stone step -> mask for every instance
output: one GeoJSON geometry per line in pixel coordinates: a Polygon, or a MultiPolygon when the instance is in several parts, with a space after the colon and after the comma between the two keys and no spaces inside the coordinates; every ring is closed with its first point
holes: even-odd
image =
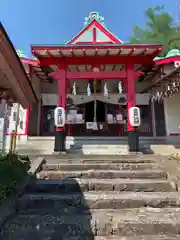
{"type": "Polygon", "coordinates": [[[134,180],[126,179],[82,179],[76,178],[78,179],[73,179],[51,180],[38,180],[28,186],[27,190],[31,192],[48,192],[50,193],[57,192],[65,194],[66,193],[71,193],[78,192],[80,193],[84,191],[133,191],[138,192],[142,191],[147,192],[151,192],[155,191],[156,192],[160,191],[165,192],[173,192],[177,191],[177,186],[173,182],[169,182],[166,180],[144,179],[132,179],[134,180]]]}
{"type": "Polygon", "coordinates": [[[93,170],[81,171],[41,171],[41,172],[37,174],[37,178],[40,179],[54,179],[56,180],[64,178],[84,178],[89,179],[93,178],[102,179],[115,179],[119,178],[138,179],[167,179],[167,173],[163,171],[159,170],[111,170],[112,169],[106,170],[95,170],[91,169],[93,170]]]}
{"type": "MultiPolygon", "coordinates": [[[[63,240],[178,240],[180,239],[180,235],[173,236],[171,235],[143,235],[139,236],[135,236],[131,237],[123,236],[107,236],[109,237],[103,236],[81,236],[69,237],[63,236],[63,240]]],[[[29,240],[30,239],[30,235],[22,233],[20,237],[19,233],[8,234],[6,233],[3,238],[2,240],[7,240],[12,239],[11,237],[13,234],[13,239],[16,240],[16,239],[21,240],[25,240],[25,239],[29,240]],[[7,236],[9,237],[11,238],[7,238],[7,236]],[[17,235],[17,237],[14,236],[17,235]]],[[[46,235],[47,238],[45,239],[44,236],[41,235],[37,232],[33,234],[34,239],[41,240],[52,239],[53,240],[51,237],[49,239],[46,235]]],[[[54,238],[54,240],[58,239],[62,239],[57,237],[58,238],[54,238]]]]}
{"type": "Polygon", "coordinates": [[[124,163],[154,163],[154,159],[152,157],[146,158],[139,158],[131,156],[126,155],[122,156],[112,156],[114,157],[106,156],[100,156],[92,157],[94,156],[76,155],[77,154],[70,155],[68,154],[64,156],[64,155],[62,156],[58,154],[54,154],[50,156],[44,156],[45,159],[48,164],[61,164],[66,163],[66,164],[70,163],[74,163],[78,164],[83,163],[102,163],[100,164],[109,163],[115,163],[119,164],[124,163]]]}
{"type": "Polygon", "coordinates": [[[128,155],[129,151],[128,144],[126,147],[122,146],[124,147],[120,146],[119,149],[113,148],[115,149],[111,148],[113,149],[108,149],[104,148],[106,149],[100,148],[95,149],[92,147],[93,148],[82,149],[77,150],[79,149],[76,150],[82,152],[84,153],[82,154],[89,155],[95,155],[93,154],[99,155],[106,154],[108,156],[120,155],[125,154],[123,155],[128,155]]]}
{"type": "Polygon", "coordinates": [[[73,163],[69,164],[65,163],[56,164],[50,163],[48,163],[43,165],[43,170],[46,171],[59,171],[57,170],[66,171],[74,171],[79,170],[84,171],[93,169],[100,170],[140,170],[144,170],[149,169],[149,170],[158,168],[158,165],[153,163],[126,163],[114,164],[100,163],[102,164],[94,163],[73,163]]]}
{"type": "Polygon", "coordinates": [[[97,144],[95,143],[88,143],[90,144],[86,143],[86,144],[82,142],[83,143],[78,145],[78,144],[72,145],[72,147],[77,147],[87,149],[96,149],[96,150],[100,148],[105,149],[118,149],[122,147],[123,148],[127,148],[128,144],[126,141],[126,144],[118,143],[117,144],[111,143],[104,144],[102,143],[97,144]]]}
{"type": "MultiPolygon", "coordinates": [[[[95,236],[93,240],[178,240],[180,239],[180,235],[173,236],[171,235],[172,236],[164,235],[146,235],[142,236],[143,235],[139,236],[127,237],[122,236],[124,237],[115,236],[111,237],[107,236],[109,237],[101,236],[103,237],[99,236],[95,236]]],[[[70,240],[82,240],[76,237],[72,237],[74,238],[70,238],[70,240]]],[[[83,240],[85,239],[81,239],[83,240]]],[[[87,238],[86,240],[88,240],[87,238]]]]}
{"type": "Polygon", "coordinates": [[[113,209],[132,208],[145,207],[145,206],[157,208],[172,207],[180,207],[180,197],[179,193],[173,192],[165,193],[159,192],[153,193],[155,192],[146,192],[148,193],[140,192],[86,192],[82,194],[63,194],[65,195],[57,194],[25,194],[19,199],[16,206],[18,210],[22,212],[22,211],[31,210],[31,213],[35,213],[41,210],[50,211],[55,210],[63,212],[67,210],[67,208],[70,208],[71,212],[78,212],[78,211],[90,208],[91,209],[113,209]]]}
{"type": "Polygon", "coordinates": [[[79,236],[85,236],[89,235],[94,236],[110,236],[114,235],[119,236],[131,236],[131,237],[140,235],[161,234],[180,234],[180,209],[176,208],[166,208],[162,209],[158,208],[136,208],[134,209],[110,210],[105,212],[101,210],[88,211],[82,214],[69,214],[68,211],[65,215],[59,214],[51,214],[49,211],[48,214],[33,214],[35,215],[18,214],[5,225],[3,239],[20,239],[24,234],[24,239],[28,239],[27,236],[31,235],[31,238],[44,239],[57,239],[61,237],[63,240],[65,235],[66,237],[79,236]],[[15,238],[19,233],[19,238],[15,238]],[[8,236],[8,232],[11,237],[8,236]]]}
{"type": "Polygon", "coordinates": [[[93,238],[91,237],[87,238],[89,237],[83,237],[81,238],[77,237],[73,237],[63,238],[63,240],[93,240],[91,239],[96,240],[178,240],[180,239],[180,235],[173,236],[167,235],[146,235],[142,236],[142,235],[140,236],[127,237],[123,236],[107,236],[109,237],[101,236],[94,236],[93,238]]]}
{"type": "Polygon", "coordinates": [[[178,240],[180,239],[180,235],[173,236],[167,235],[146,235],[142,236],[143,235],[139,236],[128,237],[122,236],[107,236],[109,237],[101,236],[94,236],[93,238],[91,237],[84,237],[86,238],[82,237],[82,238],[77,237],[63,238],[63,240],[93,240],[91,239],[96,240],[178,240]]]}

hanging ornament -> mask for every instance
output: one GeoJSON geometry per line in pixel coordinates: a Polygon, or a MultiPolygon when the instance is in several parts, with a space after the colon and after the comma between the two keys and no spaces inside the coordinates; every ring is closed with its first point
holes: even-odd
{"type": "Polygon", "coordinates": [[[76,81],[75,83],[74,81],[73,85],[72,89],[73,87],[72,94],[75,95],[76,95],[76,81]]]}
{"type": "Polygon", "coordinates": [[[104,88],[104,96],[108,96],[108,92],[107,83],[105,81],[104,88]]]}
{"type": "Polygon", "coordinates": [[[121,94],[123,89],[122,90],[122,85],[121,81],[119,81],[118,86],[119,94],[121,94]]]}
{"type": "Polygon", "coordinates": [[[88,83],[87,88],[87,95],[90,96],[91,96],[91,92],[90,83],[88,83]]]}

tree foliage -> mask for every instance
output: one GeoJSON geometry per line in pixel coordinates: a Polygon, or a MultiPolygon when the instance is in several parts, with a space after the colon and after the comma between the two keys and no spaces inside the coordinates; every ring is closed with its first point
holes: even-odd
{"type": "Polygon", "coordinates": [[[145,12],[147,19],[145,30],[135,25],[133,29],[133,34],[130,39],[131,43],[160,43],[164,44],[164,49],[163,55],[166,55],[169,50],[172,49],[176,48],[180,48],[180,35],[178,30],[177,32],[177,26],[173,26],[173,19],[169,14],[169,13],[164,11],[164,6],[158,6],[154,8],[148,8],[145,12]]]}

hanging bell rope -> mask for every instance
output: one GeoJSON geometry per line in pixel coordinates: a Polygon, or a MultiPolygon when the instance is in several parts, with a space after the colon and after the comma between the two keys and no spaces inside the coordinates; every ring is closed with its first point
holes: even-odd
{"type": "Polygon", "coordinates": [[[150,98],[151,102],[154,102],[154,95],[155,94],[151,93],[150,98]]]}
{"type": "Polygon", "coordinates": [[[105,81],[104,88],[104,96],[108,96],[108,92],[107,83],[105,81]]]}
{"type": "Polygon", "coordinates": [[[91,96],[91,92],[90,83],[88,83],[87,88],[87,95],[90,96],[91,96]]]}
{"type": "Polygon", "coordinates": [[[119,81],[118,86],[119,94],[121,94],[123,89],[122,90],[122,85],[121,81],[119,81]]]}
{"type": "Polygon", "coordinates": [[[75,95],[77,94],[76,89],[76,82],[74,82],[73,85],[73,89],[72,94],[75,95]]]}
{"type": "Polygon", "coordinates": [[[162,101],[163,97],[163,94],[162,90],[159,94],[158,102],[159,100],[159,102],[162,101]]]}
{"type": "Polygon", "coordinates": [[[151,102],[154,102],[155,100],[155,94],[152,88],[152,91],[150,93],[150,98],[151,102]]]}

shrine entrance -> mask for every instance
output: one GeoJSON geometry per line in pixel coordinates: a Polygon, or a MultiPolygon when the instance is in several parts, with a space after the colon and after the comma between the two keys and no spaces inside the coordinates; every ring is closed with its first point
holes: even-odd
{"type": "Polygon", "coordinates": [[[94,101],[92,101],[84,104],[85,108],[84,111],[85,109],[85,122],[93,122],[94,120],[94,101]]]}
{"type": "Polygon", "coordinates": [[[83,130],[84,131],[83,135],[89,136],[93,135],[94,136],[105,136],[108,134],[106,125],[107,127],[106,115],[107,117],[106,110],[106,103],[105,103],[101,101],[95,100],[85,104],[85,124],[83,130]]]}
{"type": "MultiPolygon", "coordinates": [[[[162,45],[135,45],[127,44],[129,45],[119,44],[91,45],[69,44],[71,45],[55,46],[32,46],[33,53],[38,59],[41,66],[54,66],[48,74],[48,76],[58,81],[58,105],[66,109],[67,89],[71,80],[75,82],[91,79],[111,81],[114,79],[121,79],[126,89],[127,121],[128,143],[130,151],[137,151],[136,146],[135,148],[137,136],[135,127],[130,124],[130,108],[137,105],[136,102],[136,79],[143,74],[139,69],[139,65],[151,63],[155,57],[162,51],[162,45]],[[83,70],[74,70],[81,66],[83,66],[83,70]],[[119,70],[113,70],[117,68],[118,66],[119,70]]],[[[104,114],[105,104],[95,102],[98,107],[96,112],[92,102],[87,108],[89,108],[90,112],[86,117],[91,118],[94,110],[94,120],[100,119],[104,120],[104,114]]],[[[66,126],[61,128],[56,128],[55,135],[55,151],[65,151],[59,148],[65,144],[60,144],[61,141],[65,142],[65,133],[67,128],[66,126]]],[[[104,125],[94,121],[93,124],[93,129],[104,129],[104,125]]],[[[88,85],[87,97],[91,97],[90,83],[88,85]]],[[[81,120],[80,128],[84,128],[84,119],[81,120]]],[[[104,92],[108,100],[108,92],[105,86],[104,92]]],[[[117,95],[116,103],[118,107],[119,102],[119,98],[117,95]]],[[[76,95],[76,90],[74,87],[74,95],[76,95]]],[[[109,134],[113,131],[109,129],[109,134]]],[[[77,113],[76,118],[79,117],[77,113]]],[[[84,99],[82,96],[80,99],[84,99]]],[[[91,99],[93,100],[93,95],[91,99]]]]}
{"type": "Polygon", "coordinates": [[[95,100],[96,101],[92,101],[85,104],[85,122],[105,122],[106,120],[106,103],[105,103],[101,101],[95,100]]]}
{"type": "Polygon", "coordinates": [[[105,103],[101,101],[96,101],[96,118],[97,122],[106,122],[106,103],[105,103]]]}
{"type": "MultiPolygon", "coordinates": [[[[70,81],[76,82],[91,79],[98,81],[112,81],[115,79],[121,80],[126,88],[126,98],[127,124],[127,130],[129,151],[137,151],[136,145],[137,139],[136,128],[131,125],[130,113],[130,109],[136,105],[136,79],[144,73],[140,71],[138,66],[151,63],[156,56],[162,51],[162,45],[157,44],[139,45],[124,44],[120,43],[121,44],[94,44],[90,45],[80,44],[69,44],[58,46],[32,46],[32,52],[38,59],[41,67],[49,66],[50,69],[47,76],[58,81],[58,106],[62,107],[66,110],[67,91],[70,81]]],[[[65,133],[68,126],[66,126],[60,128],[56,128],[55,135],[55,151],[66,151],[59,146],[65,146],[64,144],[66,137],[65,133]]],[[[97,106],[97,111],[94,110],[94,117],[104,120],[104,109],[105,104],[96,102],[97,106]]],[[[103,125],[93,121],[93,128],[104,129],[103,125]]],[[[92,101],[94,100],[88,83],[87,97],[91,97],[92,101]]],[[[84,129],[84,119],[80,119],[78,118],[80,127],[84,129]]],[[[109,93],[104,86],[104,92],[108,102],[108,95],[109,93]]],[[[92,115],[94,108],[89,106],[90,112],[89,116],[92,115]]],[[[119,97],[117,94],[116,104],[118,107],[119,101],[119,97]]],[[[79,99],[87,102],[82,95],[79,99]]],[[[74,88],[74,95],[78,94],[77,93],[74,88]]],[[[79,117],[77,112],[75,117],[79,117]]],[[[110,134],[112,131],[110,128],[109,130],[110,134]]]]}

